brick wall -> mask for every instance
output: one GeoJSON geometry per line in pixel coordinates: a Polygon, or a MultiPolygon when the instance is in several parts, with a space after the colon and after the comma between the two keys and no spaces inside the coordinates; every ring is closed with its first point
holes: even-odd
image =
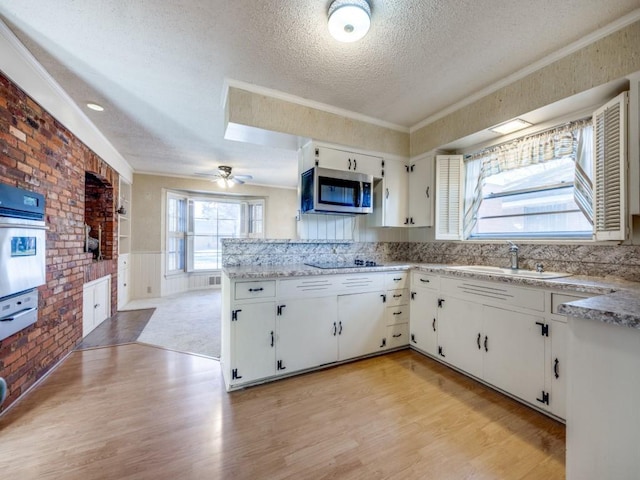
{"type": "Polygon", "coordinates": [[[6,408],[72,350],[82,337],[82,288],[87,272],[112,272],[112,314],[116,311],[117,221],[113,205],[113,198],[118,198],[118,174],[71,133],[8,79],[0,73],[0,182],[38,192],[45,196],[47,232],[47,284],[39,288],[39,315],[37,323],[0,342],[0,375],[8,382],[9,396],[2,409],[6,408]],[[111,187],[109,194],[111,203],[104,219],[104,248],[106,261],[100,267],[94,262],[92,253],[84,253],[85,195],[85,174],[88,170],[111,187]]]}

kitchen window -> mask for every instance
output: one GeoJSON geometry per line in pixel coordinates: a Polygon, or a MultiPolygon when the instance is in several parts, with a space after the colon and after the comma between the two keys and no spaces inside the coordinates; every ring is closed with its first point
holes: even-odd
{"type": "Polygon", "coordinates": [[[438,156],[436,182],[436,239],[451,240],[470,240],[520,238],[623,240],[626,235],[624,200],[626,183],[625,172],[626,92],[595,112],[592,119],[575,121],[468,155],[465,159],[460,155],[438,156]]]}
{"type": "Polygon", "coordinates": [[[174,204],[175,194],[169,193],[167,197],[167,273],[196,272],[218,270],[222,269],[222,240],[226,238],[262,238],[264,234],[264,221],[265,203],[264,199],[232,199],[219,196],[202,196],[201,194],[183,197],[184,203],[174,204]],[[185,218],[186,229],[173,232],[175,222],[172,218],[176,208],[181,210],[185,218]],[[181,245],[182,249],[174,252],[170,248],[175,244],[181,245]],[[182,255],[180,262],[175,257],[182,255]]]}

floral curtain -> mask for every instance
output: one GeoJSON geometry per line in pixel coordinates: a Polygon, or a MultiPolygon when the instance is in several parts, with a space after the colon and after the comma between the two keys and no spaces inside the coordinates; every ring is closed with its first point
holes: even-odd
{"type": "Polygon", "coordinates": [[[466,176],[465,192],[464,233],[466,239],[477,223],[477,213],[483,198],[482,189],[487,177],[506,171],[555,160],[571,156],[576,162],[576,191],[580,191],[576,196],[576,201],[587,217],[592,221],[590,168],[592,132],[591,119],[589,118],[567,123],[536,134],[523,137],[471,154],[465,158],[466,176]]]}

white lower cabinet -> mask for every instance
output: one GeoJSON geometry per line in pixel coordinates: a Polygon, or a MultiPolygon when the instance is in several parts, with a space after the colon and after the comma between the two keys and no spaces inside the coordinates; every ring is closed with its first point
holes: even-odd
{"type": "Polygon", "coordinates": [[[481,309],[478,304],[452,297],[440,296],[437,301],[438,307],[438,340],[437,355],[444,361],[476,377],[482,378],[482,350],[477,346],[483,342],[478,336],[482,330],[482,320],[481,309]]]}
{"type": "Polygon", "coordinates": [[[437,355],[438,339],[438,323],[437,314],[439,277],[418,272],[413,272],[411,280],[410,327],[410,345],[415,348],[423,352],[434,356],[437,355]]]}
{"type": "Polygon", "coordinates": [[[567,322],[556,320],[552,320],[549,324],[549,335],[551,355],[550,358],[551,364],[547,371],[550,378],[550,389],[549,408],[552,413],[562,418],[566,418],[567,364],[566,358],[567,354],[567,322]]]}
{"type": "MultiPolygon", "coordinates": [[[[566,374],[566,318],[557,313],[557,305],[579,297],[539,289],[414,271],[410,276],[401,272],[318,276],[310,277],[232,281],[225,276],[223,282],[222,364],[227,390],[294,373],[410,345],[414,348],[547,412],[560,418],[565,418],[566,374]]],[[[97,300],[101,290],[109,299],[110,286],[99,290],[94,287],[86,290],[84,311],[94,312],[103,304],[109,312],[108,303],[97,300]]],[[[93,324],[93,317],[85,314],[85,321],[93,324]]]]}
{"type": "Polygon", "coordinates": [[[111,311],[111,276],[108,275],[87,283],[83,285],[83,338],[87,335],[106,319],[110,317],[111,311]]]}
{"type": "Polygon", "coordinates": [[[557,304],[579,298],[564,294],[546,293],[540,289],[486,282],[479,282],[442,277],[439,290],[437,277],[419,272],[413,272],[411,288],[411,346],[524,401],[560,418],[566,418],[566,318],[556,313],[557,304]]]}
{"type": "Polygon", "coordinates": [[[276,343],[276,367],[277,373],[284,374],[306,369],[338,361],[338,348],[337,301],[335,296],[317,298],[291,299],[278,302],[276,309],[277,320],[276,325],[277,338],[276,343]]]}
{"type": "Polygon", "coordinates": [[[276,371],[276,351],[275,347],[276,323],[276,315],[275,302],[267,302],[237,305],[231,313],[231,345],[233,353],[230,369],[230,384],[243,384],[275,375],[276,371]]]}
{"type": "Polygon", "coordinates": [[[483,326],[481,342],[478,342],[483,353],[482,367],[483,371],[482,378],[487,382],[532,404],[545,402],[545,337],[543,333],[546,324],[542,317],[527,314],[489,306],[482,307],[483,326]]]}
{"type": "Polygon", "coordinates": [[[338,296],[338,359],[345,360],[385,350],[386,346],[386,327],[384,315],[384,299],[387,294],[383,291],[376,291],[364,293],[338,296]]]}

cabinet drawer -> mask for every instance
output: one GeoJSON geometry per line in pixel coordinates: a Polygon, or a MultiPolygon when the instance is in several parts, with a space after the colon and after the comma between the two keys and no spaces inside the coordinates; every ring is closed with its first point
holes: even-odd
{"type": "Polygon", "coordinates": [[[262,298],[275,297],[275,280],[267,280],[265,281],[236,282],[235,289],[235,299],[237,300],[241,299],[262,298]]]}
{"type": "Polygon", "coordinates": [[[363,292],[379,290],[384,290],[384,274],[354,274],[352,275],[341,275],[337,277],[336,282],[341,294],[347,291],[351,293],[356,292],[363,292]]]}
{"type": "Polygon", "coordinates": [[[457,297],[484,304],[495,305],[508,305],[525,308],[541,312],[545,312],[545,298],[544,291],[510,286],[499,282],[486,282],[470,280],[464,280],[449,278],[441,278],[441,291],[446,294],[457,297]]]}
{"type": "Polygon", "coordinates": [[[558,314],[558,308],[561,304],[574,301],[580,300],[588,297],[583,296],[572,295],[552,293],[551,296],[551,313],[558,314]]]}
{"type": "Polygon", "coordinates": [[[337,287],[337,283],[334,276],[328,275],[320,275],[318,276],[312,276],[293,279],[279,280],[278,289],[278,296],[282,298],[290,297],[311,296],[318,296],[335,294],[337,287]]]}
{"type": "Polygon", "coordinates": [[[411,284],[412,288],[426,288],[434,290],[438,290],[440,285],[440,279],[437,275],[418,272],[413,272],[412,280],[411,284]]]}
{"type": "Polygon", "coordinates": [[[386,303],[388,307],[399,305],[407,305],[409,301],[409,293],[408,289],[400,289],[396,290],[388,290],[386,293],[387,297],[386,298],[386,303]]]}
{"type": "Polygon", "coordinates": [[[405,346],[409,344],[409,327],[408,323],[399,324],[387,327],[387,348],[395,348],[405,346]]]}
{"type": "Polygon", "coordinates": [[[398,324],[407,323],[409,320],[409,305],[398,305],[400,306],[388,307],[385,310],[385,322],[387,326],[398,324]]]}
{"type": "Polygon", "coordinates": [[[405,271],[396,272],[387,273],[384,275],[385,289],[403,289],[409,287],[409,273],[405,271]]]}

